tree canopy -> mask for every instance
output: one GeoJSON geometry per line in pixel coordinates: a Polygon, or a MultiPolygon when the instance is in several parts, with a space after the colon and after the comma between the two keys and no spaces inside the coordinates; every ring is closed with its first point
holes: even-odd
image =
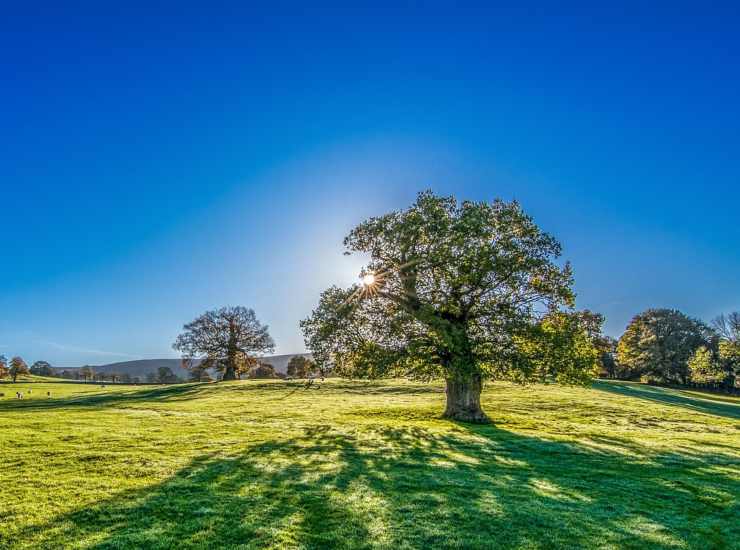
{"type": "Polygon", "coordinates": [[[29,371],[28,367],[25,361],[19,356],[14,356],[11,360],[9,364],[9,372],[12,377],[14,383],[17,379],[18,374],[27,374],[29,371]]]}
{"type": "Polygon", "coordinates": [[[700,346],[711,347],[712,332],[707,325],[676,310],[670,309],[649,309],[633,318],[619,341],[617,349],[617,357],[620,364],[631,370],[634,375],[647,377],[662,382],[685,383],[690,379],[689,360],[700,346]]]}
{"type": "Polygon", "coordinates": [[[246,370],[251,366],[251,359],[256,355],[272,352],[274,348],[274,342],[268,331],[268,327],[260,323],[252,309],[239,306],[208,311],[184,326],[184,330],[172,347],[183,354],[183,364],[193,366],[198,359],[198,368],[214,369],[222,373],[222,380],[234,380],[239,372],[246,370]]]}
{"type": "Polygon", "coordinates": [[[570,265],[556,263],[562,248],[554,238],[541,230],[516,202],[461,202],[424,191],[410,208],[369,219],[352,230],[345,240],[346,254],[359,253],[371,257],[361,274],[363,282],[346,289],[331,287],[321,295],[318,307],[301,324],[307,345],[319,367],[333,366],[340,374],[369,377],[401,375],[423,378],[444,377],[447,382],[447,417],[471,421],[487,421],[479,403],[483,378],[511,379],[523,382],[547,377],[564,382],[583,382],[592,374],[595,364],[584,320],[569,309],[574,306],[573,280],[570,265]],[[565,360],[567,353],[578,355],[577,362],[565,360]],[[554,361],[546,364],[542,359],[545,350],[554,361]]]}
{"type": "Polygon", "coordinates": [[[46,361],[41,360],[33,363],[30,369],[31,374],[42,376],[51,376],[54,374],[54,370],[51,365],[51,364],[46,361]]]}

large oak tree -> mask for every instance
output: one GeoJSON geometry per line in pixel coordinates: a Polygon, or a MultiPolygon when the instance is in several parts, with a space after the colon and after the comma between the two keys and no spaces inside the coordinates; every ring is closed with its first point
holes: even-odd
{"type": "Polygon", "coordinates": [[[367,220],[349,233],[344,242],[347,254],[360,253],[371,259],[362,273],[363,284],[344,289],[332,286],[322,294],[318,307],[301,323],[306,343],[319,367],[333,366],[339,374],[362,377],[409,376],[426,379],[442,377],[446,380],[447,402],[445,417],[476,422],[488,421],[479,402],[484,378],[509,379],[523,382],[547,378],[568,382],[582,382],[591,376],[598,359],[581,316],[567,310],[574,305],[571,267],[555,263],[562,250],[557,240],[541,230],[516,202],[458,202],[452,197],[438,197],[429,191],[421,193],[410,208],[367,220]]]}
{"type": "Polygon", "coordinates": [[[184,360],[182,364],[204,368],[212,368],[223,373],[222,380],[234,380],[245,364],[253,363],[253,356],[274,351],[275,344],[268,331],[268,327],[260,323],[252,309],[239,306],[235,307],[227,307],[207,312],[184,326],[184,330],[173,345],[174,349],[181,352],[184,360]]]}

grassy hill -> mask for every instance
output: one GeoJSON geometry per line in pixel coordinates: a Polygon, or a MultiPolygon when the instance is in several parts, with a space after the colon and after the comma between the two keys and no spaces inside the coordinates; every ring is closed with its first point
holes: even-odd
{"type": "Polygon", "coordinates": [[[599,382],[591,389],[493,384],[484,391],[484,406],[496,423],[485,427],[457,424],[438,418],[444,399],[443,385],[402,382],[352,382],[335,379],[311,390],[296,382],[256,381],[135,388],[25,381],[18,384],[0,384],[0,450],[0,548],[328,548],[738,548],[740,541],[740,402],[736,399],[614,382],[599,382]],[[18,390],[26,392],[26,400],[9,398],[18,390]]]}

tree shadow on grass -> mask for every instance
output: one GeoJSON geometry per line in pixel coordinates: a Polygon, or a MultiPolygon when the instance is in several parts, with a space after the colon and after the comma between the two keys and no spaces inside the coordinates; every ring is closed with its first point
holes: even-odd
{"type": "Polygon", "coordinates": [[[360,431],[341,431],[325,424],[307,428],[299,438],[266,441],[229,456],[203,455],[159,485],[121,493],[88,507],[58,517],[47,524],[22,528],[13,537],[37,547],[74,546],[102,548],[509,548],[617,547],[622,548],[729,548],[740,539],[737,517],[740,480],[737,453],[685,453],[653,454],[630,447],[621,452],[515,434],[492,426],[459,425],[444,434],[422,428],[381,426],[360,431]]]}
{"type": "Polygon", "coordinates": [[[99,392],[48,398],[43,397],[19,400],[10,395],[0,398],[0,412],[27,410],[49,410],[78,407],[83,408],[102,408],[112,406],[162,401],[169,402],[192,400],[201,397],[203,393],[218,387],[219,395],[226,396],[258,391],[263,392],[270,391],[284,394],[281,398],[287,398],[299,392],[312,391],[369,395],[410,395],[432,393],[440,394],[444,392],[444,388],[422,385],[406,387],[378,385],[348,381],[334,382],[323,386],[318,382],[310,387],[303,382],[269,382],[252,381],[240,383],[221,383],[217,385],[205,383],[191,383],[149,387],[133,387],[123,390],[114,384],[109,391],[101,388],[99,392]]]}
{"type": "Polygon", "coordinates": [[[273,391],[280,392],[302,390],[318,390],[364,395],[405,395],[428,394],[444,394],[445,390],[443,386],[434,384],[417,384],[401,385],[397,383],[393,385],[364,380],[360,381],[332,378],[325,382],[316,381],[308,387],[305,380],[277,381],[271,381],[267,382],[255,380],[244,384],[236,384],[221,389],[231,392],[246,392],[256,389],[263,391],[273,391]]]}
{"type": "Polygon", "coordinates": [[[135,389],[120,391],[109,391],[101,390],[100,392],[60,397],[23,399],[7,398],[0,400],[0,412],[7,411],[36,410],[48,410],[79,407],[84,408],[103,408],[123,404],[132,404],[153,401],[162,401],[171,402],[188,400],[198,398],[208,385],[195,383],[196,384],[179,384],[167,386],[159,386],[149,389],[135,389]]]}
{"type": "Polygon", "coordinates": [[[649,400],[655,402],[677,406],[693,411],[736,419],[740,419],[740,401],[734,404],[726,400],[722,401],[710,397],[704,398],[694,395],[688,395],[679,390],[646,385],[632,382],[598,381],[593,383],[593,388],[615,394],[649,400]]]}

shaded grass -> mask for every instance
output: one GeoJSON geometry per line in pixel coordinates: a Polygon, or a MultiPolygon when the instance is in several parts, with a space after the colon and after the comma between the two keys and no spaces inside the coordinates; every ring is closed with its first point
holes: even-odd
{"type": "Polygon", "coordinates": [[[740,419],[740,399],[729,396],[719,396],[714,394],[653,386],[633,382],[613,381],[598,381],[593,384],[595,388],[619,394],[682,407],[687,409],[731,418],[740,419]]]}
{"type": "Polygon", "coordinates": [[[373,383],[332,380],[316,390],[284,382],[242,382],[149,388],[109,387],[105,389],[51,384],[53,398],[47,400],[43,383],[29,400],[0,400],[0,437],[4,466],[0,471],[0,547],[149,548],[193,547],[356,548],[732,548],[740,538],[737,522],[740,490],[740,428],[730,402],[714,402],[668,393],[655,395],[651,388],[600,381],[594,389],[492,384],[484,392],[484,406],[496,424],[487,427],[458,424],[439,419],[444,398],[443,387],[398,381],[373,383]]]}

